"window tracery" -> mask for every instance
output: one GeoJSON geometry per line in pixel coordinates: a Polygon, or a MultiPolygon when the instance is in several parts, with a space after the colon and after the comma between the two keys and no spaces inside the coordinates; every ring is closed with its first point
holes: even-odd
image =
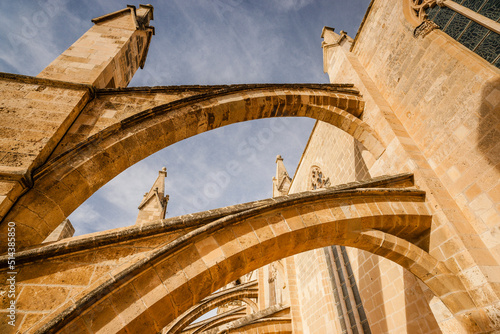
{"type": "Polygon", "coordinates": [[[427,9],[435,6],[436,4],[436,0],[410,0],[410,6],[412,15],[416,17],[419,21],[423,21],[427,18],[427,14],[426,13],[427,9]]]}
{"type": "Polygon", "coordinates": [[[314,190],[322,188],[327,187],[331,184],[330,183],[329,177],[326,177],[318,166],[312,166],[310,176],[311,181],[310,182],[311,189],[314,190]]]}
{"type": "Polygon", "coordinates": [[[414,37],[423,37],[434,29],[439,28],[453,38],[495,66],[500,68],[500,2],[496,0],[404,0],[411,15],[409,20],[417,22],[417,26],[414,31],[414,37]]]}

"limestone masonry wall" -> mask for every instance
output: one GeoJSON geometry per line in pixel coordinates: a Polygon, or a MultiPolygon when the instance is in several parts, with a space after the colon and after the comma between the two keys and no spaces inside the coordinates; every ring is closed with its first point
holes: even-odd
{"type": "Polygon", "coordinates": [[[499,263],[500,257],[500,70],[467,49],[440,30],[434,30],[423,38],[416,39],[412,36],[413,26],[404,19],[401,1],[375,1],[354,47],[353,51],[416,145],[466,218],[474,234],[478,235],[494,259],[492,263],[499,263]]]}
{"type": "MultiPolygon", "coordinates": [[[[439,327],[425,299],[416,280],[409,273],[393,262],[361,250],[347,247],[347,252],[352,265],[364,309],[372,331],[376,333],[392,333],[413,332],[440,333],[439,327]]],[[[292,184],[291,192],[304,191],[310,189],[310,172],[311,166],[320,166],[325,177],[330,178],[331,186],[365,179],[369,177],[368,169],[361,153],[363,148],[354,138],[337,128],[319,121],[315,126],[301,160],[292,184]]],[[[297,263],[309,263],[308,267],[298,271],[299,282],[312,275],[319,275],[325,259],[321,252],[312,251],[305,254],[295,255],[297,263]]],[[[321,300],[325,305],[333,296],[333,291],[323,292],[325,295],[307,293],[302,295],[300,300],[305,304],[321,300]]],[[[303,321],[307,324],[315,313],[311,311],[303,313],[303,321]]],[[[304,326],[304,333],[313,333],[312,328],[317,328],[316,324],[311,324],[309,328],[304,326]]],[[[329,311],[338,319],[336,307],[329,311]]],[[[303,289],[307,286],[301,283],[298,290],[303,289]]],[[[349,320],[345,317],[346,325],[350,328],[349,320]]],[[[354,307],[356,303],[353,298],[350,302],[354,307]]]]}
{"type": "MultiPolygon", "coordinates": [[[[442,261],[462,279],[468,292],[479,306],[485,307],[485,316],[496,319],[500,313],[498,302],[500,294],[498,277],[500,277],[499,256],[500,239],[498,235],[500,219],[498,194],[500,178],[500,134],[498,125],[500,118],[500,71],[452,39],[440,30],[434,30],[424,37],[414,38],[412,25],[405,18],[402,7],[403,1],[375,1],[371,5],[350,52],[339,44],[341,36],[327,30],[324,44],[325,66],[332,82],[353,82],[361,92],[366,102],[366,108],[361,118],[378,133],[386,148],[384,154],[376,160],[368,155],[363,155],[371,176],[408,171],[414,172],[417,187],[425,190],[434,215],[432,228],[428,238],[417,242],[421,247],[429,249],[430,254],[442,261]]],[[[441,329],[460,331],[445,310],[432,301],[428,300],[441,329]]],[[[409,283],[403,274],[405,286],[409,283]]],[[[357,267],[364,268],[361,262],[357,267]]]]}

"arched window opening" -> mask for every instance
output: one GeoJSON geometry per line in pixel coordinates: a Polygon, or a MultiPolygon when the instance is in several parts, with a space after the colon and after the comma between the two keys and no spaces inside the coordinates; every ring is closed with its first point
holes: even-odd
{"type": "Polygon", "coordinates": [[[330,181],[329,177],[325,177],[319,166],[313,166],[311,167],[310,178],[310,189],[314,190],[330,186],[330,181]]]}

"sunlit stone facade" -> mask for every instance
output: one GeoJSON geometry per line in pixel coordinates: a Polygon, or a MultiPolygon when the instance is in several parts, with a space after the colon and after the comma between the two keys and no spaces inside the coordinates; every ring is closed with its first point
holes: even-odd
{"type": "MultiPolygon", "coordinates": [[[[494,54],[486,56],[464,46],[448,29],[430,21],[442,7],[473,18],[468,19],[495,32],[496,25],[487,20],[493,11],[469,13],[452,1],[373,0],[354,39],[327,26],[322,31],[323,64],[332,84],[268,84],[217,86],[126,87],[134,72],[144,64],[153,29],[149,24],[154,12],[151,5],[132,6],[93,20],[94,26],[36,77],[0,73],[1,104],[0,113],[0,237],[8,241],[15,225],[15,265],[8,267],[13,255],[10,243],[1,241],[0,333],[328,333],[491,333],[500,331],[500,74],[494,54]],[[164,185],[167,170],[163,168],[140,204],[136,225],[75,237],[67,216],[89,196],[123,170],[160,149],[197,134],[230,124],[256,119],[289,116],[311,117],[317,120],[293,178],[287,171],[286,156],[277,156],[276,175],[269,175],[273,198],[165,219],[168,196],[164,185]],[[193,323],[195,319],[215,308],[220,311],[214,317],[193,323]],[[9,290],[14,276],[16,290],[12,298],[9,290]],[[15,322],[9,323],[13,303],[15,322]]],[[[494,39],[490,31],[479,44],[494,39]]],[[[469,9],[469,1],[458,5],[469,9]]]]}

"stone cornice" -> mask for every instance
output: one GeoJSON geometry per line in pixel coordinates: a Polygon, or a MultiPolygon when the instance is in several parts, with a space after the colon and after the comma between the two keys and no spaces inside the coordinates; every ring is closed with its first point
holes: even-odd
{"type": "Polygon", "coordinates": [[[63,88],[77,90],[87,90],[91,95],[93,99],[96,89],[92,85],[76,83],[58,80],[29,76],[25,75],[0,72],[0,80],[7,80],[20,82],[30,84],[42,85],[59,88],[63,88]]]}

